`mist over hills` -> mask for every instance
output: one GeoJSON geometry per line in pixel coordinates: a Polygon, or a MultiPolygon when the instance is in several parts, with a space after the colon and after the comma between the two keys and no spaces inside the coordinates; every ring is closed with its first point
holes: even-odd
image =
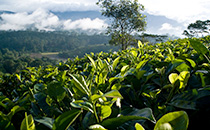
{"type": "MultiPolygon", "coordinates": [[[[30,29],[34,30],[57,31],[69,31],[76,30],[80,32],[88,32],[88,34],[91,32],[95,33],[99,33],[103,32],[107,28],[106,27],[111,21],[105,17],[100,15],[102,14],[98,11],[78,11],[58,12],[48,11],[41,9],[37,9],[36,11],[29,13],[26,12],[18,13],[13,12],[9,11],[0,11],[0,30],[25,30],[30,29]]],[[[180,36],[182,31],[184,30],[184,26],[176,21],[168,18],[164,16],[152,15],[147,13],[143,13],[147,16],[146,20],[147,22],[146,33],[159,34],[166,34],[180,36]]]]}

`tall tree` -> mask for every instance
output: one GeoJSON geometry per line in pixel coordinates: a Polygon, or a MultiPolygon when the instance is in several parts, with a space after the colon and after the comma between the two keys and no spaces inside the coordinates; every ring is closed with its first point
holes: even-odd
{"type": "Polygon", "coordinates": [[[139,0],[100,0],[96,3],[102,8],[102,15],[111,19],[112,19],[112,23],[107,28],[107,34],[111,35],[111,40],[108,42],[111,44],[117,45],[121,45],[122,46],[122,50],[126,49],[128,46],[129,45],[130,45],[137,41],[136,40],[132,34],[136,32],[140,32],[145,30],[146,23],[145,18],[147,17],[141,13],[144,11],[144,6],[137,1],[139,0]]]}
{"type": "Polygon", "coordinates": [[[199,36],[203,37],[205,34],[209,34],[210,32],[210,20],[203,21],[199,20],[198,20],[194,23],[192,23],[188,25],[187,30],[184,30],[183,35],[184,35],[188,37],[201,37],[199,36]]]}

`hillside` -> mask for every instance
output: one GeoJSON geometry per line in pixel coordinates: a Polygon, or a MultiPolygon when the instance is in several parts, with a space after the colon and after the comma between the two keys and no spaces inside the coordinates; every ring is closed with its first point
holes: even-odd
{"type": "Polygon", "coordinates": [[[56,66],[40,67],[30,67],[18,73],[0,75],[0,108],[1,129],[26,129],[39,130],[44,129],[48,130],[67,129],[90,129],[95,130],[99,129],[104,130],[125,129],[134,130],[145,129],[152,130],[163,129],[184,130],[197,128],[199,123],[199,129],[206,129],[210,120],[210,104],[209,100],[210,90],[209,88],[210,84],[209,80],[210,76],[210,54],[209,50],[210,36],[202,38],[180,39],[150,45],[138,42],[138,47],[116,52],[111,52],[92,53],[81,58],[69,59],[64,63],[60,63],[56,66]]]}

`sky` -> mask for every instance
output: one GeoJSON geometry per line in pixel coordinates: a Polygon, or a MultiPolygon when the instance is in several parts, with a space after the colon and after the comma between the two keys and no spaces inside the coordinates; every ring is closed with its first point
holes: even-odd
{"type": "MultiPolygon", "coordinates": [[[[1,16],[3,20],[1,21],[0,26],[0,30],[6,30],[9,28],[14,30],[18,30],[26,28],[26,26],[32,26],[32,25],[41,30],[53,30],[57,28],[57,27],[61,27],[66,30],[73,29],[81,29],[85,30],[92,29],[104,29],[108,24],[103,20],[98,18],[94,19],[86,18],[74,21],[70,19],[66,20],[61,20],[55,15],[50,12],[51,11],[61,12],[70,11],[78,11],[101,10],[96,4],[97,0],[0,0],[0,10],[4,10],[16,12],[16,14],[2,14],[1,16]]],[[[205,20],[210,19],[210,0],[139,0],[139,2],[145,6],[145,12],[146,12],[152,15],[159,15],[164,16],[177,22],[182,26],[173,25],[167,22],[162,24],[160,28],[155,33],[168,33],[174,35],[180,35],[184,28],[191,23],[195,22],[197,20],[205,20]]]]}

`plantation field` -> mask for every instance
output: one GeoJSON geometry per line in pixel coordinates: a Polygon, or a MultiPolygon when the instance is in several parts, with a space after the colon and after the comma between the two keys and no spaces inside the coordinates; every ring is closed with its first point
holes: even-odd
{"type": "Polygon", "coordinates": [[[95,130],[154,130],[184,130],[197,128],[202,129],[206,129],[210,120],[210,55],[209,51],[210,35],[203,38],[179,39],[151,45],[138,41],[138,47],[116,52],[106,52],[86,54],[83,58],[68,59],[65,63],[60,63],[56,66],[39,67],[39,68],[30,67],[18,73],[0,75],[0,129],[6,129],[13,130],[17,129],[26,130],[84,130],[88,129],[95,130]]]}

